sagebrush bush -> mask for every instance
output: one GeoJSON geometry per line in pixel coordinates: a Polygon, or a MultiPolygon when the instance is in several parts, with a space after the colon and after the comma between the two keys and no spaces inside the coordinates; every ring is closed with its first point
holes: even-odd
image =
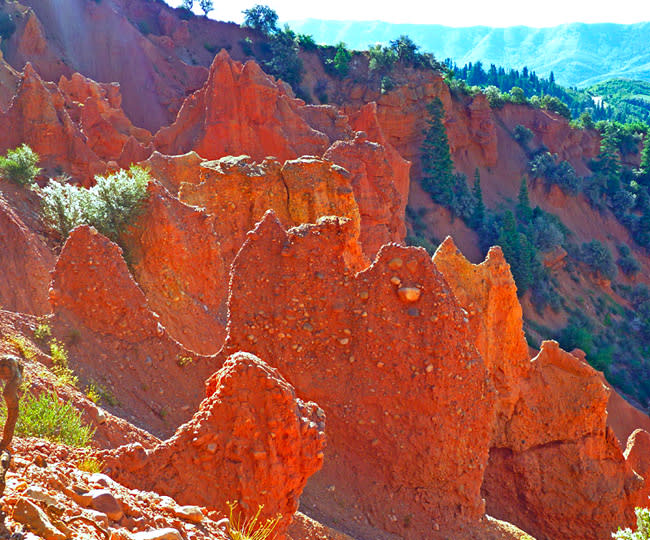
{"type": "Polygon", "coordinates": [[[150,179],[149,172],[139,167],[132,167],[128,170],[121,170],[108,176],[99,176],[95,178],[96,184],[88,189],[67,183],[65,178],[53,179],[40,191],[42,198],[42,216],[45,222],[65,239],[72,229],[81,224],[90,225],[112,240],[117,241],[120,235],[137,214],[146,196],[146,189],[150,179]]]}
{"type": "MultiPolygon", "coordinates": [[[[81,414],[71,403],[60,400],[55,393],[42,392],[38,397],[28,393],[24,395],[19,404],[19,414],[16,426],[16,435],[26,437],[34,437],[41,438],[75,447],[83,447],[88,446],[94,434],[94,429],[81,421],[81,414]]],[[[3,404],[0,410],[0,416],[4,422],[6,418],[6,408],[3,404]]]]}
{"type": "Polygon", "coordinates": [[[6,156],[0,158],[0,175],[20,185],[31,185],[35,183],[35,177],[39,174],[41,170],[37,165],[39,161],[39,157],[27,144],[24,144],[12,150],[8,150],[6,156]]]}

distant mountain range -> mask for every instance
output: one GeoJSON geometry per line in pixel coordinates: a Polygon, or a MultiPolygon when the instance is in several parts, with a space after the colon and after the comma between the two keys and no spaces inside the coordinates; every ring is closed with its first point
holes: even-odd
{"type": "Polygon", "coordinates": [[[553,71],[557,82],[563,85],[584,87],[613,78],[629,78],[650,81],[650,22],[626,25],[607,23],[594,24],[574,23],[548,28],[533,28],[521,26],[505,28],[476,27],[455,28],[438,25],[395,24],[376,21],[332,21],[308,19],[287,22],[295,32],[311,34],[318,43],[333,44],[343,41],[352,49],[367,49],[369,44],[386,43],[405,33],[425,51],[433,53],[438,60],[450,58],[460,66],[470,62],[482,61],[486,69],[491,63],[508,68],[521,68],[525,66],[546,77],[553,71]]]}

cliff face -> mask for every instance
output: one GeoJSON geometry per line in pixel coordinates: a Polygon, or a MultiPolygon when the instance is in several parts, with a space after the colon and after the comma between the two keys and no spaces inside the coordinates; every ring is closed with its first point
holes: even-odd
{"type": "MultiPolygon", "coordinates": [[[[140,214],[116,245],[86,225],[74,230],[60,250],[38,217],[38,195],[1,181],[0,304],[0,350],[19,354],[15,333],[40,350],[28,363],[30,379],[82,409],[98,431],[95,450],[82,451],[103,459],[114,492],[128,502],[127,518],[105,521],[117,540],[159,522],[185,534],[192,528],[168,519],[196,519],[214,539],[223,534],[218,525],[230,499],[250,518],[263,503],[263,517],[282,516],[277,535],[295,540],[334,538],[525,538],[523,529],[539,538],[606,538],[619,526],[633,523],[633,506],[646,503],[649,490],[648,433],[633,428],[647,425],[631,414],[612,432],[607,414],[619,409],[610,389],[577,351],[570,355],[550,340],[530,354],[515,284],[500,247],[491,249],[481,264],[472,264],[455,245],[470,246],[470,259],[481,259],[474,233],[428,200],[418,186],[420,150],[428,101],[440,97],[456,169],[470,175],[479,167],[488,204],[516,195],[528,155],[511,137],[519,123],[535,132],[534,141],[579,168],[598,151],[595,134],[576,130],[553,114],[520,106],[491,110],[485,98],[453,95],[437,73],[403,69],[404,83],[383,94],[355,80],[335,83],[346,100],[341,106],[308,105],[252,61],[243,62],[238,40],[252,33],[197,17],[185,22],[158,2],[64,0],[70,24],[64,28],[51,1],[28,0],[32,11],[13,3],[19,25],[7,45],[7,59],[24,70],[21,75],[0,60],[1,151],[26,142],[41,154],[46,175],[63,170],[89,186],[93,175],[138,161],[154,176],[140,214]],[[53,360],[30,339],[43,314],[54,335],[67,343],[71,366],[84,384],[97,383],[114,396],[107,414],[72,388],[57,389],[54,375],[42,376],[53,360]],[[404,248],[406,202],[414,210],[432,211],[437,236],[452,228],[459,236],[444,241],[432,258],[422,248],[404,248]],[[115,483],[168,496],[159,520],[115,483]],[[302,517],[289,529],[302,494],[306,511],[349,537],[302,517]],[[66,46],[73,31],[79,32],[80,51],[66,46]],[[232,47],[212,58],[205,45],[232,47]],[[115,66],[126,46],[132,54],[115,66]]],[[[583,239],[594,231],[611,244],[623,233],[577,199],[534,185],[530,200],[561,213],[583,239]]],[[[74,475],[61,462],[78,457],[74,450],[17,440],[20,456],[49,451],[63,480],[74,475]]],[[[564,256],[558,249],[547,260],[551,272],[562,272],[564,256]]],[[[52,485],[66,509],[75,509],[72,494],[52,485]]],[[[12,484],[9,504],[13,511],[20,497],[12,484]]],[[[306,79],[324,76],[321,66],[306,79]]],[[[75,477],[87,489],[94,483],[75,477]]]]}

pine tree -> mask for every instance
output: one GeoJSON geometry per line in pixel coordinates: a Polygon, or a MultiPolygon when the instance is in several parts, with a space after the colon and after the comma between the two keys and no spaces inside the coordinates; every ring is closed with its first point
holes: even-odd
{"type": "Polygon", "coordinates": [[[475,205],[471,220],[471,225],[473,229],[480,230],[483,225],[485,217],[485,206],[483,201],[482,192],[480,181],[480,173],[478,168],[476,167],[474,177],[473,194],[475,201],[475,205]]]}
{"type": "Polygon", "coordinates": [[[647,133],[644,138],[644,143],[641,155],[640,169],[640,174],[639,179],[640,183],[646,185],[650,185],[650,133],[647,133]]]}
{"type": "Polygon", "coordinates": [[[526,178],[522,177],[521,184],[518,196],[518,203],[516,207],[516,214],[518,219],[523,225],[527,225],[531,223],[533,215],[532,209],[530,206],[529,195],[526,178]]]}
{"type": "Polygon", "coordinates": [[[454,196],[453,190],[454,180],[452,172],[453,168],[453,163],[451,159],[446,129],[443,123],[444,109],[442,102],[439,98],[435,98],[427,107],[430,116],[427,122],[428,126],[424,133],[425,137],[421,147],[422,179],[422,186],[431,196],[434,201],[446,207],[452,207],[454,196]]]}

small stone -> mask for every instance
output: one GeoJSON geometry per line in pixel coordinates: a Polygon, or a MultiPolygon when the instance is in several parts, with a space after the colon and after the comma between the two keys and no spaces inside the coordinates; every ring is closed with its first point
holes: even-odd
{"type": "Polygon", "coordinates": [[[405,302],[414,302],[420,299],[421,294],[421,290],[416,287],[402,287],[398,290],[398,294],[401,300],[405,302]]]}
{"type": "Polygon", "coordinates": [[[112,521],[119,521],[124,514],[121,505],[113,495],[111,492],[105,489],[95,489],[97,490],[92,490],[87,494],[91,496],[90,508],[105,513],[112,521]]]}
{"type": "Polygon", "coordinates": [[[391,270],[395,270],[402,267],[403,263],[402,259],[398,257],[397,257],[388,262],[388,266],[391,270]]]}
{"type": "Polygon", "coordinates": [[[382,362],[377,362],[377,364],[376,364],[378,368],[382,368],[384,365],[384,363],[382,362]]]}
{"type": "Polygon", "coordinates": [[[105,527],[105,528],[109,527],[109,520],[108,516],[104,513],[96,510],[90,509],[85,509],[83,515],[87,517],[93,521],[105,527]]]}
{"type": "Polygon", "coordinates": [[[306,322],[303,326],[303,328],[304,330],[309,332],[313,331],[313,325],[308,322],[306,322]]]}
{"type": "Polygon", "coordinates": [[[133,540],[184,540],[178,530],[171,528],[165,528],[161,529],[143,532],[139,532],[132,535],[133,540]]]}
{"type": "Polygon", "coordinates": [[[47,493],[43,488],[36,486],[32,486],[27,488],[24,492],[24,496],[37,500],[44,502],[49,506],[56,505],[57,503],[56,499],[47,493]]]}
{"type": "Polygon", "coordinates": [[[349,342],[349,338],[345,337],[347,338],[343,338],[339,339],[340,344],[343,345],[347,345],[349,342]]]}
{"type": "Polygon", "coordinates": [[[199,523],[204,520],[204,516],[199,506],[187,505],[185,506],[179,506],[174,509],[174,513],[176,517],[189,521],[193,523],[199,523]]]}
{"type": "Polygon", "coordinates": [[[96,414],[95,416],[95,420],[97,424],[103,424],[107,421],[107,417],[105,412],[101,408],[97,408],[96,414]]]}
{"type": "Polygon", "coordinates": [[[408,315],[413,317],[417,317],[420,315],[420,311],[416,308],[414,308],[412,307],[407,310],[408,315]]]}
{"type": "Polygon", "coordinates": [[[56,529],[52,524],[45,513],[37,506],[33,503],[26,499],[21,497],[18,500],[14,508],[13,519],[18,522],[21,523],[46,540],[66,540],[65,535],[56,529]]]}
{"type": "Polygon", "coordinates": [[[434,366],[432,364],[428,364],[425,369],[425,370],[427,373],[431,373],[434,369],[434,366]]]}
{"type": "Polygon", "coordinates": [[[401,282],[400,278],[396,276],[392,276],[390,280],[390,281],[393,285],[398,286],[402,283],[401,282]]]}
{"type": "Polygon", "coordinates": [[[368,291],[362,291],[359,293],[359,297],[364,300],[368,299],[369,298],[369,294],[368,291]]]}
{"type": "Polygon", "coordinates": [[[109,487],[117,483],[107,475],[102,473],[94,473],[90,475],[88,480],[92,483],[98,484],[108,488],[109,487]]]}

